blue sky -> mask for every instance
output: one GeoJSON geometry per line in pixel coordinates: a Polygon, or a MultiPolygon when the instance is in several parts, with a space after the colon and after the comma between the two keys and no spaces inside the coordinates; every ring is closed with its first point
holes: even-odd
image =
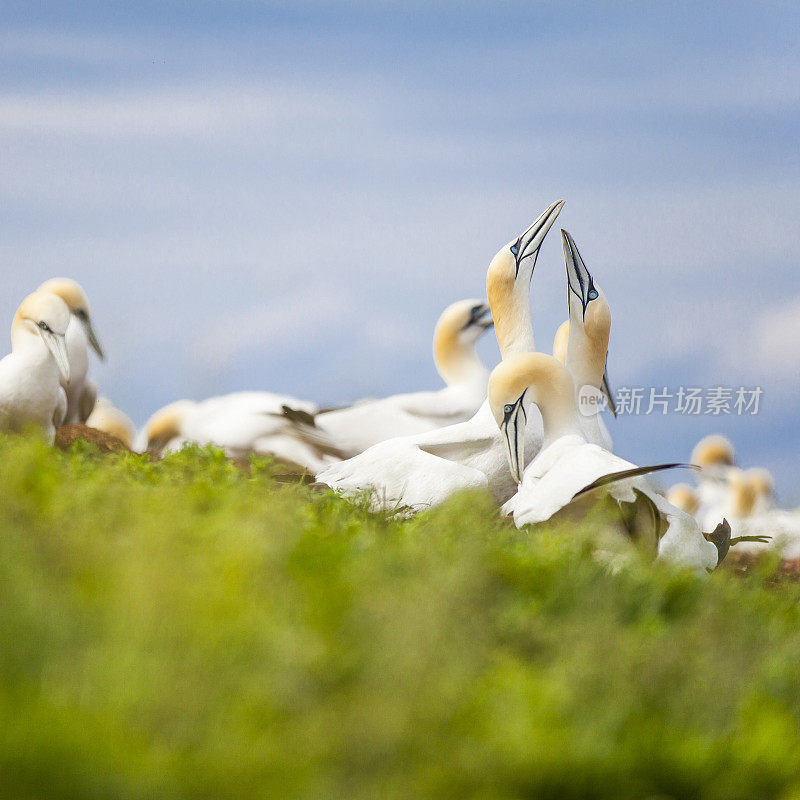
{"type": "MultiPolygon", "coordinates": [[[[432,328],[441,308],[458,298],[483,295],[486,265],[498,247],[518,234],[555,198],[568,200],[558,222],[573,234],[590,269],[610,300],[614,319],[609,370],[615,386],[764,386],[758,417],[628,417],[609,423],[620,455],[642,462],[687,457],[699,435],[720,430],[734,438],[743,465],[763,464],[775,470],[785,500],[800,501],[797,412],[800,386],[800,89],[799,10],[790,3],[285,3],[221,2],[67,3],[5,3],[0,7],[0,272],[4,281],[0,312],[9,322],[20,299],[48,276],[71,275],[86,287],[109,362],[94,369],[103,391],[141,423],[156,407],[182,396],[198,397],[244,388],[274,389],[329,403],[439,385],[429,354],[432,328]]],[[[546,350],[566,311],[560,239],[550,234],[532,282],[537,345],[546,350]]],[[[496,342],[482,346],[488,363],[497,360],[496,342]]]]}

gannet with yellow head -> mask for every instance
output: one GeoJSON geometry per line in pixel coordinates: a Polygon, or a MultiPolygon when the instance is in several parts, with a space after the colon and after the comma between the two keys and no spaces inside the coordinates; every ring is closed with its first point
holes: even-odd
{"type": "Polygon", "coordinates": [[[566,334],[567,340],[566,356],[564,362],[575,383],[581,426],[589,441],[602,445],[607,450],[613,450],[612,440],[601,416],[602,407],[607,404],[612,414],[616,416],[616,406],[609,385],[606,366],[611,326],[611,312],[606,297],[589,272],[571,235],[562,229],[562,246],[566,265],[569,323],[566,334]]]}
{"type": "Polygon", "coordinates": [[[136,436],[136,429],[131,419],[107,398],[103,397],[98,397],[91,413],[84,424],[88,426],[104,432],[119,439],[129,449],[133,449],[136,436]]]}
{"type": "Polygon", "coordinates": [[[735,450],[730,440],[721,435],[714,434],[702,438],[692,451],[691,461],[705,470],[713,470],[721,467],[723,476],[727,468],[735,466],[735,450]]]}
{"type": "Polygon", "coordinates": [[[770,472],[763,468],[752,468],[741,472],[733,471],[729,478],[732,489],[732,498],[731,503],[739,514],[730,521],[738,536],[761,537],[761,541],[755,541],[747,545],[748,549],[757,551],[767,546],[780,552],[784,559],[793,559],[800,558],[800,509],[784,509],[776,507],[774,495],[774,481],[770,472]]]}
{"type": "Polygon", "coordinates": [[[51,444],[55,435],[55,428],[63,422],[66,411],[66,396],[61,385],[61,380],[68,384],[70,379],[70,368],[65,338],[70,320],[70,313],[65,303],[58,297],[50,293],[37,291],[25,298],[16,313],[11,328],[12,352],[0,361],[0,424],[4,430],[20,431],[28,424],[40,425],[51,444]]]}
{"type": "Polygon", "coordinates": [[[601,500],[610,500],[617,508],[621,522],[632,537],[649,543],[660,558],[676,562],[702,572],[713,569],[724,554],[716,545],[705,538],[694,518],[670,504],[645,481],[645,474],[674,465],[639,467],[588,441],[580,425],[575,397],[575,384],[569,372],[556,358],[540,353],[527,353],[506,359],[496,367],[490,378],[488,396],[491,412],[505,442],[510,471],[519,485],[518,493],[502,507],[505,513],[512,514],[517,527],[547,521],[555,516],[573,518],[585,514],[589,506],[601,500]],[[542,418],[545,437],[542,449],[524,470],[524,421],[531,405],[537,406],[542,418]]]}
{"type": "Polygon", "coordinates": [[[750,550],[757,550],[767,546],[782,550],[784,557],[791,558],[800,556],[800,513],[774,508],[772,493],[773,487],[771,476],[766,470],[757,469],[743,470],[733,465],[734,457],[733,448],[727,440],[721,437],[707,437],[711,440],[703,444],[694,454],[707,469],[724,470],[713,485],[720,490],[715,503],[700,507],[696,513],[701,524],[709,525],[712,520],[722,515],[729,520],[733,534],[750,550]]]}
{"type": "Polygon", "coordinates": [[[434,332],[433,351],[435,366],[447,386],[443,389],[400,394],[380,399],[361,400],[349,407],[327,411],[316,416],[316,424],[337,442],[342,449],[352,455],[363,451],[374,444],[394,437],[425,432],[467,420],[475,413],[485,399],[488,371],[476,353],[476,343],[493,324],[491,309],[484,300],[468,299],[451,304],[440,316],[434,332]]]}
{"type": "Polygon", "coordinates": [[[699,499],[695,490],[688,484],[683,482],[674,485],[670,488],[666,495],[668,502],[690,515],[696,516],[699,506],[699,499]]]}
{"type": "Polygon", "coordinates": [[[184,421],[197,406],[196,402],[186,399],[182,399],[173,402],[154,412],[144,425],[137,439],[136,450],[158,456],[181,449],[190,440],[183,435],[183,427],[184,421]]]}
{"type": "Polygon", "coordinates": [[[478,341],[486,331],[494,325],[489,304],[482,300],[469,299],[453,303],[441,314],[434,332],[433,354],[437,371],[448,387],[466,384],[485,384],[488,379],[488,371],[480,359],[475,348],[478,341]]]}
{"type": "Polygon", "coordinates": [[[735,521],[753,517],[758,511],[759,501],[766,502],[763,493],[768,491],[771,498],[771,486],[768,472],[766,480],[761,470],[743,470],[735,466],[730,466],[726,465],[724,476],[724,493],[718,503],[701,509],[698,513],[702,519],[708,519],[718,514],[724,514],[734,525],[735,521]]]}
{"type": "Polygon", "coordinates": [[[172,403],[156,412],[145,425],[139,440],[139,449],[157,455],[179,449],[186,443],[213,444],[235,458],[243,458],[250,454],[271,455],[281,461],[302,469],[315,472],[345,456],[324,432],[316,427],[313,416],[315,406],[295,398],[263,392],[242,392],[210,398],[200,402],[181,400],[172,403]]]}
{"type": "Polygon", "coordinates": [[[70,310],[71,318],[66,337],[67,351],[72,374],[70,383],[61,382],[67,396],[68,406],[65,424],[83,423],[88,418],[94,406],[97,395],[97,385],[88,377],[89,363],[88,349],[92,348],[102,361],[105,357],[93,326],[89,303],[84,291],[78,283],[68,278],[54,278],[43,283],[38,290],[53,293],[62,299],[70,310]]]}
{"type": "Polygon", "coordinates": [[[725,436],[714,434],[705,437],[698,442],[691,454],[691,463],[701,468],[696,475],[700,505],[697,514],[699,519],[704,520],[715,514],[724,513],[730,506],[730,496],[731,488],[728,478],[735,466],[736,457],[732,443],[725,436]]]}
{"type": "Polygon", "coordinates": [[[767,512],[771,510],[775,507],[775,483],[772,474],[765,468],[756,467],[745,470],[745,476],[755,492],[754,514],[759,514],[767,512]]]}
{"type": "MultiPolygon", "coordinates": [[[[425,433],[395,438],[376,444],[357,456],[335,465],[318,474],[316,479],[348,497],[370,489],[372,508],[417,510],[437,505],[457,491],[472,488],[488,488],[499,503],[507,500],[517,488],[506,466],[505,444],[493,419],[488,402],[484,401],[475,414],[467,421],[425,433]]],[[[493,258],[487,272],[487,292],[501,354],[504,359],[534,347],[530,313],[530,282],[541,244],[561,211],[564,200],[550,205],[525,232],[505,245],[493,258]]],[[[537,452],[542,440],[541,423],[532,419],[523,434],[530,452],[537,452]]]]}

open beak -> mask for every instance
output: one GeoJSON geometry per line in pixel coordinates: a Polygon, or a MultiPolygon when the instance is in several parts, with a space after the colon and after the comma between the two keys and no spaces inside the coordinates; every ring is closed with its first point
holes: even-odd
{"type": "Polygon", "coordinates": [[[69,383],[70,379],[70,369],[67,354],[66,343],[64,335],[57,334],[39,329],[40,335],[53,356],[60,372],[66,382],[69,383]]]}
{"type": "Polygon", "coordinates": [[[617,409],[613,393],[610,387],[607,372],[607,368],[604,372],[601,387],[602,393],[606,399],[608,407],[614,418],[617,419],[617,409]]]}
{"type": "Polygon", "coordinates": [[[585,265],[576,245],[570,234],[562,228],[562,245],[565,259],[568,287],[568,304],[571,310],[574,296],[579,301],[583,317],[589,302],[597,298],[598,294],[594,286],[592,277],[585,265]]]}
{"type": "Polygon", "coordinates": [[[519,277],[521,268],[525,262],[525,272],[531,278],[540,247],[545,237],[557,218],[565,202],[564,200],[559,200],[549,206],[539,217],[516,241],[511,247],[511,251],[516,260],[516,277],[519,277]]]}
{"type": "Polygon", "coordinates": [[[90,319],[87,317],[80,320],[84,328],[89,343],[101,360],[105,362],[105,355],[94,330],[90,319]]]}
{"type": "Polygon", "coordinates": [[[512,475],[517,484],[521,484],[524,468],[525,433],[527,418],[521,397],[514,406],[513,411],[504,418],[501,429],[506,446],[507,457],[512,475]]]}

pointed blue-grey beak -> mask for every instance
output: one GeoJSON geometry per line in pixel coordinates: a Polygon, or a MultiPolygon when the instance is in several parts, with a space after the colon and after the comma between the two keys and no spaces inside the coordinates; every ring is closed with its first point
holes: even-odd
{"type": "Polygon", "coordinates": [[[513,404],[507,405],[504,410],[504,418],[500,427],[506,447],[506,452],[511,472],[517,484],[521,484],[524,470],[525,433],[527,418],[523,403],[524,394],[513,404]]]}
{"type": "Polygon", "coordinates": [[[533,272],[540,247],[545,237],[557,218],[565,202],[563,199],[551,204],[539,217],[510,247],[511,252],[514,256],[516,261],[516,278],[520,277],[521,271],[530,279],[533,272]]]}
{"type": "Polygon", "coordinates": [[[598,292],[594,286],[592,277],[585,264],[571,235],[566,231],[562,229],[562,246],[564,254],[568,286],[568,306],[571,313],[574,305],[579,302],[581,306],[574,306],[581,309],[581,317],[585,317],[586,308],[590,302],[598,297],[598,292]]]}

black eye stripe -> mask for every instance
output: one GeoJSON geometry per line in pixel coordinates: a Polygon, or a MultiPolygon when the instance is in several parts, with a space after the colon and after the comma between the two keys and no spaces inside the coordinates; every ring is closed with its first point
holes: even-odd
{"type": "Polygon", "coordinates": [[[514,404],[509,403],[504,406],[504,421],[507,423],[518,407],[519,407],[523,414],[523,418],[527,423],[527,414],[523,403],[525,394],[524,392],[514,404]]]}

